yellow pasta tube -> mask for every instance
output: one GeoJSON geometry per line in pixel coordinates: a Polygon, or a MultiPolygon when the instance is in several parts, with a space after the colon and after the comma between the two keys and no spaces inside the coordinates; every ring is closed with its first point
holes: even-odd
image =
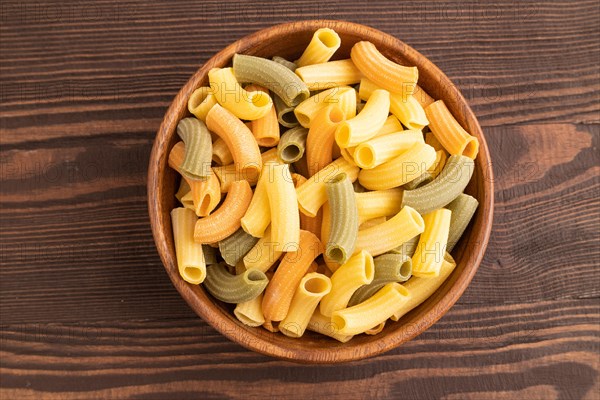
{"type": "Polygon", "coordinates": [[[423,133],[419,130],[408,130],[375,137],[358,145],[354,152],[354,161],[360,168],[369,169],[376,167],[396,157],[413,146],[416,142],[424,143],[423,133]]]}
{"type": "Polygon", "coordinates": [[[228,194],[225,200],[217,210],[209,216],[199,219],[196,223],[194,235],[194,240],[198,243],[208,244],[218,242],[231,235],[241,226],[240,221],[247,209],[251,200],[252,195],[252,191],[247,181],[237,181],[232,183],[228,194]]]}
{"type": "Polygon", "coordinates": [[[211,88],[209,87],[200,87],[193,92],[188,101],[188,108],[189,112],[196,116],[200,120],[205,121],[208,112],[217,102],[216,98],[211,88]]]}
{"type": "Polygon", "coordinates": [[[370,329],[365,331],[364,333],[367,335],[376,335],[380,333],[384,329],[386,321],[383,321],[378,325],[373,328],[370,329]]]}
{"type": "Polygon", "coordinates": [[[362,224],[366,221],[381,217],[385,217],[395,215],[401,211],[403,190],[398,188],[384,190],[359,193],[355,193],[356,202],[359,216],[359,223],[362,224]]]}
{"type": "MultiPolygon", "coordinates": [[[[400,122],[408,129],[420,130],[430,123],[422,106],[414,96],[395,93],[390,93],[390,112],[399,119],[400,122]]],[[[375,90],[382,89],[369,79],[363,78],[361,81],[359,92],[359,97],[364,100],[367,100],[375,90]]]]}
{"type": "Polygon", "coordinates": [[[443,147],[452,155],[464,155],[474,160],[479,150],[479,143],[476,137],[470,135],[458,122],[450,112],[442,100],[438,100],[427,107],[425,111],[430,123],[429,127],[443,147]]]}
{"type": "Polygon", "coordinates": [[[409,95],[413,93],[418,80],[418,71],[417,67],[408,67],[400,65],[388,59],[379,52],[373,43],[366,41],[362,41],[355,44],[351,50],[351,59],[364,76],[379,86],[391,92],[409,95]]]}
{"type": "Polygon", "coordinates": [[[312,176],[303,184],[296,189],[299,207],[301,212],[308,216],[315,217],[318,211],[327,199],[327,195],[324,183],[328,180],[341,173],[345,173],[353,183],[358,175],[358,167],[351,165],[342,158],[339,158],[312,176]]]}
{"type": "Polygon", "coordinates": [[[257,184],[250,204],[245,214],[241,220],[241,226],[245,232],[255,237],[261,238],[271,222],[271,214],[268,193],[267,195],[268,180],[271,179],[270,163],[268,163],[263,166],[263,170],[257,184]]]}
{"type": "Polygon", "coordinates": [[[332,323],[340,328],[339,334],[346,335],[354,335],[362,333],[377,326],[391,317],[396,309],[411,298],[411,294],[407,289],[398,283],[394,282],[387,284],[373,296],[367,300],[357,305],[334,312],[332,316],[332,323]]]}
{"type": "Polygon", "coordinates": [[[186,208],[176,208],[171,211],[171,217],[178,269],[181,277],[186,281],[192,284],[198,284],[205,280],[206,274],[206,268],[202,245],[194,242],[194,228],[197,218],[193,211],[186,208]]]}
{"type": "Polygon", "coordinates": [[[269,174],[265,181],[270,209],[271,221],[271,239],[273,240],[275,250],[280,251],[288,251],[295,248],[299,240],[300,230],[300,225],[297,196],[296,191],[289,170],[289,164],[283,164],[267,163],[265,166],[266,171],[262,172],[269,174]]]}
{"type": "Polygon", "coordinates": [[[396,306],[396,310],[391,317],[392,320],[397,321],[407,313],[421,304],[435,293],[438,289],[446,280],[455,268],[456,267],[456,263],[450,254],[446,252],[440,269],[439,275],[436,277],[431,277],[423,278],[414,276],[406,282],[404,284],[405,288],[411,293],[411,298],[406,302],[404,302],[396,306]]]}
{"type": "Polygon", "coordinates": [[[418,245],[412,258],[413,268],[413,275],[417,277],[437,277],[444,258],[449,233],[451,216],[451,211],[447,209],[443,208],[431,212],[423,216],[425,227],[423,232],[420,237],[418,245]]]}
{"type": "Polygon", "coordinates": [[[303,67],[308,65],[324,63],[329,60],[341,45],[341,40],[338,34],[333,30],[329,28],[323,28],[316,30],[310,42],[299,59],[294,63],[299,67],[303,67]]]}
{"type": "Polygon", "coordinates": [[[359,230],[368,228],[379,225],[387,221],[387,218],[384,216],[380,217],[376,218],[370,219],[364,222],[359,226],[359,230]]]}
{"type": "Polygon", "coordinates": [[[333,312],[345,308],[355,291],[361,286],[370,284],[373,280],[374,276],[374,265],[372,256],[367,252],[363,250],[355,254],[344,264],[339,267],[333,274],[331,278],[331,292],[322,298],[320,305],[320,311],[323,316],[331,316],[333,312]]]}
{"type": "Polygon", "coordinates": [[[308,324],[307,329],[314,332],[319,333],[337,340],[342,343],[347,343],[353,336],[351,335],[343,335],[339,333],[339,328],[333,324],[330,317],[326,317],[321,314],[317,308],[313,314],[308,324]]]}
{"type": "MultiPolygon", "coordinates": [[[[381,129],[376,133],[375,137],[386,135],[392,133],[399,132],[404,130],[404,128],[398,119],[398,118],[393,115],[389,115],[381,129]]],[[[390,92],[390,100],[392,95],[390,92]]]]}
{"type": "Polygon", "coordinates": [[[312,124],[308,132],[306,143],[306,157],[309,174],[311,176],[315,174],[327,165],[332,162],[332,152],[336,129],[344,121],[345,116],[341,108],[337,104],[332,104],[323,108],[314,116],[312,124]]]}
{"type": "Polygon", "coordinates": [[[323,248],[318,238],[313,234],[309,232],[300,230],[300,239],[297,246],[297,251],[289,252],[285,255],[274,274],[265,291],[262,305],[263,311],[266,321],[281,321],[286,317],[296,288],[316,257],[317,257],[323,252],[323,248]]]}
{"type": "Polygon", "coordinates": [[[266,115],[273,107],[273,102],[271,98],[267,93],[259,91],[247,91],[243,89],[236,79],[232,68],[224,68],[218,69],[214,68],[209,71],[208,75],[211,88],[218,103],[238,118],[246,120],[256,120],[266,115]]]}
{"type": "Polygon", "coordinates": [[[250,130],[236,117],[230,112],[219,105],[214,105],[207,115],[206,120],[207,127],[225,141],[232,155],[238,170],[245,176],[249,177],[258,176],[262,167],[262,162],[260,150],[250,130]]]}
{"type": "Polygon", "coordinates": [[[287,316],[283,319],[279,325],[280,332],[287,336],[296,338],[301,337],[304,333],[313,313],[321,299],[330,292],[332,285],[330,279],[325,275],[314,272],[305,275],[301,281],[293,296],[287,316]]]}
{"type": "Polygon", "coordinates": [[[436,161],[436,152],[432,147],[420,142],[416,142],[413,146],[396,157],[372,169],[363,169],[359,174],[358,180],[362,186],[370,190],[383,190],[403,185],[418,177],[430,167],[436,161]]]}
{"type": "Polygon", "coordinates": [[[257,327],[263,325],[265,321],[262,311],[262,305],[263,293],[251,300],[237,304],[234,310],[234,314],[238,320],[242,322],[245,325],[253,327],[257,327]]]}
{"type": "Polygon", "coordinates": [[[337,129],[335,135],[336,142],[340,148],[345,148],[355,146],[375,136],[382,127],[387,119],[390,105],[390,96],[388,91],[384,90],[376,90],[370,97],[362,111],[355,117],[341,123],[337,129]]]}
{"type": "MultiPolygon", "coordinates": [[[[280,136],[279,123],[276,108],[272,107],[263,117],[251,121],[251,131],[259,146],[270,147],[276,146],[278,144],[280,136]]],[[[269,94],[269,90],[259,85],[253,84],[244,88],[248,91],[259,91],[269,94]]]]}
{"type": "Polygon", "coordinates": [[[328,106],[333,105],[337,105],[342,111],[346,119],[353,118],[356,114],[356,100],[357,94],[354,88],[346,86],[336,87],[318,93],[310,97],[302,102],[294,109],[294,113],[298,121],[303,127],[308,128],[312,126],[313,120],[319,111],[328,106]]]}
{"type": "MultiPolygon", "coordinates": [[[[322,216],[321,231],[320,239],[321,237],[321,242],[325,244],[329,243],[331,224],[331,214],[329,202],[327,200],[319,211],[322,216]]],[[[329,258],[324,254],[323,257],[325,263],[330,272],[334,272],[340,267],[339,263],[329,258]]]]}
{"type": "Polygon", "coordinates": [[[401,245],[412,238],[422,233],[425,228],[423,219],[419,213],[413,208],[405,205],[400,212],[385,222],[379,225],[359,231],[356,246],[357,250],[366,250],[374,257],[389,251],[401,245]]]}
{"type": "Polygon", "coordinates": [[[264,234],[250,251],[244,256],[243,261],[245,268],[248,269],[254,268],[259,270],[262,272],[267,272],[279,259],[283,253],[280,251],[275,250],[274,242],[271,238],[271,230],[269,226],[264,233],[264,234]]]}
{"type": "Polygon", "coordinates": [[[233,157],[227,145],[223,139],[219,138],[213,142],[212,151],[212,160],[218,165],[224,166],[233,163],[233,157]]]}
{"type": "Polygon", "coordinates": [[[361,81],[362,75],[349,58],[344,60],[332,61],[324,63],[301,67],[296,69],[295,72],[309,88],[312,91],[324,90],[329,88],[355,84],[361,81]]]}

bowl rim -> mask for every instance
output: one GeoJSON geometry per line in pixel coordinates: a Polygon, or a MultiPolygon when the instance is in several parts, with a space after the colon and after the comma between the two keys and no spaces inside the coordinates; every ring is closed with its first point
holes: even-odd
{"type": "Polygon", "coordinates": [[[351,352],[340,343],[322,352],[311,349],[290,349],[268,338],[270,332],[247,334],[235,334],[243,329],[233,315],[224,312],[196,285],[188,284],[179,277],[175,261],[167,245],[167,229],[158,216],[163,212],[160,201],[163,188],[158,185],[161,166],[166,165],[168,144],[170,140],[169,131],[173,131],[178,119],[171,118],[183,105],[187,110],[187,98],[211,68],[215,67],[216,61],[224,57],[229,57],[242,48],[242,42],[254,44],[274,39],[283,31],[291,33],[324,27],[342,31],[351,31],[379,36],[385,41],[410,53],[413,58],[420,57],[429,70],[444,84],[452,88],[457,101],[461,106],[464,117],[477,132],[470,132],[478,137],[480,144],[478,159],[490,162],[488,146],[478,121],[462,94],[442,71],[429,59],[396,37],[366,25],[340,20],[305,20],[270,26],[238,39],[214,55],[196,70],[177,94],[167,110],[156,135],[150,157],[147,182],[148,208],[153,236],[162,263],[173,284],[183,298],[197,315],[227,338],[251,350],[270,356],[301,363],[333,363],[359,360],[386,352],[416,337],[434,324],[452,307],[465,291],[479,267],[485,253],[492,228],[494,198],[492,165],[487,166],[482,189],[487,204],[479,204],[487,209],[479,236],[482,240],[469,263],[444,295],[425,313],[418,318],[416,329],[405,329],[401,327],[396,331],[371,342],[358,344],[362,349],[353,348],[351,352]],[[210,300],[207,305],[204,299],[210,300]]]}

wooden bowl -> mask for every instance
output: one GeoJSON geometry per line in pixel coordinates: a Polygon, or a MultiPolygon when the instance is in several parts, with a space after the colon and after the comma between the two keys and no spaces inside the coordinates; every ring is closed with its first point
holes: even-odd
{"type": "Polygon", "coordinates": [[[167,112],[156,136],[149,165],[148,182],[148,199],[152,230],[158,251],[168,274],[177,290],[197,314],[228,338],[248,348],[267,355],[304,363],[333,363],[361,359],[388,351],[422,333],[446,313],[462,294],[474,275],[483,257],[490,235],[493,213],[493,182],[490,158],[486,142],[477,119],[461,94],[448,78],[431,62],[417,51],[396,38],[370,27],[342,21],[314,20],[280,25],[265,29],[245,37],[230,45],[210,59],[196,72],[179,92],[167,112]],[[175,132],[178,121],[188,115],[187,101],[194,89],[208,84],[207,72],[212,68],[227,66],[235,53],[269,57],[278,55],[294,61],[300,55],[316,30],[322,27],[333,28],[342,39],[342,45],[336,54],[335,59],[348,58],[352,44],[362,40],[372,41],[386,57],[403,64],[417,66],[419,70],[419,85],[435,99],[443,99],[450,110],[467,131],[479,139],[480,148],[473,177],[466,192],[478,199],[480,206],[469,227],[453,252],[458,266],[440,289],[426,301],[397,322],[388,322],[382,332],[376,336],[360,335],[344,344],[309,331],[300,339],[289,338],[279,333],[271,333],[262,328],[246,327],[234,317],[231,307],[214,299],[200,286],[186,283],[178,274],[169,212],[174,208],[178,176],[167,164],[169,151],[178,140],[175,132]]]}

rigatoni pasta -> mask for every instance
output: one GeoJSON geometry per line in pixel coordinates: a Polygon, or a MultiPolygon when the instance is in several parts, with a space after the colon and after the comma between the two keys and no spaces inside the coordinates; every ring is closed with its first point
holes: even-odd
{"type": "Polygon", "coordinates": [[[474,215],[479,202],[464,192],[471,178],[479,141],[467,133],[441,101],[436,101],[417,85],[418,71],[414,66],[399,64],[384,56],[372,42],[342,43],[334,30],[325,27],[316,31],[295,63],[277,56],[270,59],[236,53],[232,66],[209,70],[209,85],[195,89],[187,101],[191,115],[178,120],[177,133],[183,141],[175,143],[168,156],[168,165],[182,176],[175,196],[179,204],[171,212],[177,267],[182,278],[190,284],[199,284],[217,300],[234,304],[233,315],[248,329],[265,329],[298,339],[312,331],[345,343],[360,334],[376,335],[431,296],[447,280],[456,265],[450,254],[474,215]],[[330,61],[338,48],[351,48],[350,59],[330,61]]]}

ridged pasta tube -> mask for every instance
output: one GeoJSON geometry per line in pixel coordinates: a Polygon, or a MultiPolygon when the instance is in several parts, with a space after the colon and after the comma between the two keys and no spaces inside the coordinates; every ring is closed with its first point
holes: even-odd
{"type": "MultiPolygon", "coordinates": [[[[276,146],[280,138],[280,133],[277,113],[275,107],[273,107],[262,117],[251,121],[251,131],[256,140],[256,141],[259,146],[270,147],[276,146]]],[[[255,91],[259,91],[268,94],[268,90],[261,86],[253,84],[247,86],[245,89],[250,92],[255,91]]]]}
{"type": "Polygon", "coordinates": [[[250,235],[240,228],[230,236],[224,239],[219,242],[219,250],[224,260],[228,265],[233,266],[239,263],[242,259],[255,245],[259,239],[250,235]]]}
{"type": "Polygon", "coordinates": [[[358,83],[362,77],[361,73],[350,59],[344,59],[346,60],[331,61],[324,63],[305,66],[297,68],[295,72],[309,88],[312,91],[322,90],[340,86],[351,85],[358,83]]]}
{"type": "Polygon", "coordinates": [[[343,110],[336,104],[332,104],[321,109],[314,117],[306,140],[306,148],[307,152],[306,157],[309,176],[313,175],[332,162],[332,155],[335,136],[335,132],[340,123],[346,119],[343,110]]]}
{"type": "Polygon", "coordinates": [[[266,187],[269,202],[271,219],[271,238],[274,243],[274,249],[278,251],[289,251],[297,246],[300,238],[300,223],[297,197],[296,192],[289,170],[289,165],[283,164],[267,163],[265,167],[268,171],[269,175],[266,187]]]}
{"type": "Polygon", "coordinates": [[[305,128],[297,126],[286,131],[281,137],[277,148],[278,156],[284,163],[289,164],[293,163],[301,159],[305,153],[308,130],[305,128]]]}
{"type": "Polygon", "coordinates": [[[407,130],[381,136],[377,136],[369,140],[358,145],[354,152],[354,160],[359,167],[365,169],[370,169],[378,166],[398,156],[403,152],[411,148],[416,143],[424,143],[423,133],[419,130],[407,130]]]}
{"type": "Polygon", "coordinates": [[[448,240],[447,251],[451,252],[463,234],[474,214],[479,204],[477,200],[473,197],[463,193],[461,194],[445,207],[452,212],[450,223],[450,230],[448,240]]]}
{"type": "Polygon", "coordinates": [[[413,93],[418,79],[418,71],[417,67],[408,67],[400,65],[390,60],[383,55],[379,51],[373,43],[366,41],[360,41],[353,46],[351,50],[351,58],[353,62],[365,77],[369,79],[379,86],[391,92],[409,95],[413,93]]]}
{"type": "Polygon", "coordinates": [[[273,101],[269,95],[263,92],[259,91],[248,92],[242,88],[235,76],[232,68],[224,68],[218,69],[216,68],[209,71],[208,76],[212,90],[218,103],[238,118],[246,120],[254,120],[262,117],[269,112],[273,105],[273,101]]]}
{"type": "Polygon", "coordinates": [[[463,192],[470,180],[474,170],[474,161],[468,157],[459,155],[454,155],[449,157],[444,168],[438,177],[429,183],[423,186],[413,190],[404,190],[403,205],[407,205],[412,207],[422,214],[426,214],[432,211],[445,206],[451,202],[463,192]]]}
{"type": "Polygon", "coordinates": [[[458,122],[450,112],[442,100],[438,100],[427,107],[425,111],[430,123],[429,126],[431,130],[442,145],[451,155],[464,155],[474,160],[479,150],[479,143],[476,137],[470,135],[458,122]]]}
{"type": "Polygon", "coordinates": [[[423,217],[414,209],[408,206],[404,206],[400,212],[385,222],[379,225],[359,231],[356,246],[356,250],[364,249],[374,256],[380,255],[397,247],[414,237],[422,233],[424,229],[423,217]]]}
{"type": "Polygon", "coordinates": [[[278,56],[275,56],[271,58],[273,61],[278,63],[284,66],[292,71],[292,72],[295,71],[298,66],[294,63],[282,57],[278,56]]]}
{"type": "Polygon", "coordinates": [[[389,92],[385,90],[376,90],[370,97],[365,106],[355,117],[341,123],[337,129],[335,135],[336,142],[340,148],[345,148],[355,146],[372,138],[383,126],[387,119],[389,111],[390,103],[389,92]]]}
{"type": "Polygon", "coordinates": [[[330,223],[329,235],[325,253],[326,257],[340,264],[344,264],[354,252],[358,231],[359,222],[356,201],[352,183],[344,172],[325,182],[326,190],[331,214],[330,223]]]}
{"type": "Polygon", "coordinates": [[[418,177],[430,167],[435,162],[436,156],[435,150],[430,146],[420,142],[416,142],[413,146],[396,157],[372,169],[363,169],[359,174],[359,181],[361,185],[370,190],[381,190],[388,189],[403,185],[418,177]]]}
{"type": "Polygon", "coordinates": [[[374,259],[374,279],[370,284],[363,286],[356,290],[349,302],[347,306],[353,306],[362,302],[373,296],[377,292],[387,284],[391,282],[405,282],[412,276],[412,262],[410,257],[400,254],[384,254],[374,259]]]}
{"type": "Polygon", "coordinates": [[[189,112],[196,116],[199,120],[204,121],[208,112],[217,102],[216,98],[213,93],[212,88],[208,87],[200,87],[193,92],[188,101],[188,108],[189,112]]]}
{"type": "Polygon", "coordinates": [[[274,95],[273,99],[279,123],[281,125],[288,128],[298,127],[299,123],[294,112],[295,109],[294,106],[290,106],[286,105],[284,101],[276,95],[274,95]]]}
{"type": "Polygon", "coordinates": [[[256,83],[267,88],[281,98],[287,106],[294,106],[309,97],[310,94],[307,86],[299,78],[296,74],[286,67],[281,64],[274,61],[259,57],[239,54],[235,54],[233,58],[233,70],[237,79],[242,82],[247,82],[256,83]]]}
{"type": "Polygon", "coordinates": [[[339,48],[341,44],[341,40],[338,34],[333,30],[329,28],[320,28],[314,33],[310,42],[299,59],[294,63],[299,67],[327,62],[339,48]]]}
{"type": "Polygon", "coordinates": [[[339,333],[339,328],[332,322],[330,317],[326,317],[321,314],[317,308],[311,317],[307,327],[308,330],[330,337],[342,343],[347,343],[353,336],[351,335],[343,335],[339,333]]]}
{"type": "Polygon", "coordinates": [[[372,256],[367,252],[363,250],[353,256],[344,264],[337,269],[331,277],[331,283],[332,285],[331,292],[322,299],[320,305],[320,312],[325,316],[331,316],[333,312],[345,308],[353,294],[359,287],[370,284],[373,280],[374,276],[374,264],[372,256]]]}
{"type": "Polygon", "coordinates": [[[181,277],[186,281],[192,284],[198,284],[204,281],[206,274],[206,266],[203,252],[202,245],[194,242],[194,228],[197,218],[192,210],[185,208],[176,208],[171,211],[171,221],[172,223],[178,270],[181,277]]]}
{"type": "Polygon", "coordinates": [[[365,301],[355,306],[336,311],[332,315],[332,323],[340,327],[339,334],[346,335],[354,335],[362,333],[377,326],[392,316],[395,310],[410,299],[411,295],[407,289],[398,283],[393,282],[387,284],[374,295],[365,301]]]}
{"type": "Polygon", "coordinates": [[[426,214],[423,217],[425,228],[422,234],[412,259],[413,267],[413,274],[418,277],[434,277],[438,276],[445,252],[449,233],[451,216],[451,211],[445,208],[441,208],[426,214]]]}
{"type": "Polygon", "coordinates": [[[396,188],[378,191],[372,191],[360,193],[355,193],[356,202],[360,223],[380,217],[396,215],[402,209],[402,199],[403,193],[402,189],[396,188]]]}
{"type": "Polygon", "coordinates": [[[269,281],[263,272],[253,269],[248,270],[239,275],[233,275],[228,272],[223,264],[216,264],[208,267],[206,278],[203,283],[204,288],[214,297],[223,302],[237,304],[251,300],[259,296],[265,289],[269,281]]]}
{"type": "Polygon", "coordinates": [[[209,176],[212,157],[212,145],[211,136],[205,124],[201,121],[195,118],[184,118],[177,124],[177,132],[179,136],[183,141],[185,145],[185,157],[180,167],[183,174],[194,179],[205,179],[209,176]]]}
{"type": "Polygon", "coordinates": [[[311,232],[300,230],[300,239],[297,246],[297,251],[289,252],[285,255],[278,267],[265,292],[263,300],[263,310],[266,321],[280,321],[284,319],[288,312],[295,290],[298,286],[302,278],[307,272],[315,258],[319,256],[323,251],[322,246],[318,238],[311,232]]]}
{"type": "Polygon", "coordinates": [[[241,226],[240,221],[247,209],[252,197],[252,191],[247,181],[236,181],[231,184],[231,187],[224,202],[215,212],[208,216],[198,220],[195,227],[194,238],[196,242],[205,244],[218,242],[231,235],[241,226]]]}
{"type": "Polygon", "coordinates": [[[305,275],[301,281],[293,296],[288,313],[279,325],[280,332],[287,336],[296,338],[301,337],[304,333],[311,317],[321,299],[330,292],[332,284],[329,278],[322,274],[314,272],[305,275]]]}
{"type": "Polygon", "coordinates": [[[253,299],[237,304],[234,310],[234,314],[238,320],[242,322],[245,325],[253,327],[257,327],[263,325],[265,321],[262,311],[262,293],[253,299]]]}
{"type": "Polygon", "coordinates": [[[283,253],[280,251],[275,250],[275,244],[271,238],[271,230],[269,226],[262,237],[258,241],[253,248],[249,250],[243,259],[244,264],[247,270],[253,268],[266,272],[277,262],[283,253]]]}

